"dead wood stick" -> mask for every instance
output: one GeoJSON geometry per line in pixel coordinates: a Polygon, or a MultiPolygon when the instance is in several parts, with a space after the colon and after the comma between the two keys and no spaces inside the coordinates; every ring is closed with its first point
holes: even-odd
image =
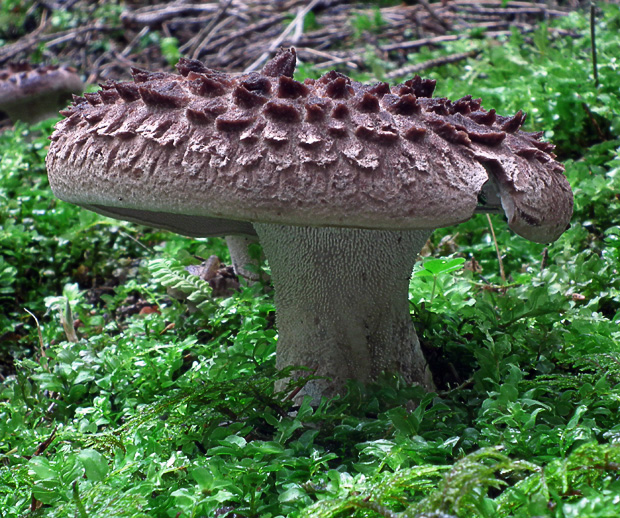
{"type": "Polygon", "coordinates": [[[150,30],[149,26],[144,26],[140,31],[131,41],[120,54],[121,56],[125,57],[129,55],[140,41],[150,30]]]}
{"type": "Polygon", "coordinates": [[[47,46],[52,46],[69,40],[80,34],[92,32],[103,32],[116,30],[114,27],[105,25],[91,25],[51,34],[39,34],[36,30],[22,38],[14,43],[0,47],[0,64],[10,60],[21,53],[30,52],[31,48],[43,43],[47,46]]]}
{"type": "Polygon", "coordinates": [[[362,57],[366,51],[366,49],[358,49],[345,52],[343,51],[337,51],[327,52],[311,47],[297,47],[297,54],[303,59],[304,56],[312,57],[313,56],[320,59],[324,59],[324,61],[318,62],[314,61],[314,67],[318,69],[332,68],[338,65],[344,64],[350,69],[359,69],[362,61],[362,57]]]}
{"type": "Polygon", "coordinates": [[[146,25],[151,26],[157,25],[176,17],[190,17],[203,14],[206,12],[213,12],[217,11],[218,7],[212,4],[178,4],[176,5],[169,5],[165,7],[150,8],[133,11],[128,11],[121,13],[121,21],[125,24],[142,26],[146,25]]]}
{"type": "Polygon", "coordinates": [[[379,51],[387,52],[395,50],[404,50],[442,43],[461,39],[467,35],[444,35],[434,37],[418,39],[418,40],[398,42],[393,44],[383,45],[379,47],[379,51]]]}
{"type": "Polygon", "coordinates": [[[481,51],[475,50],[471,50],[471,51],[449,55],[425,61],[420,63],[399,68],[384,75],[386,79],[392,79],[403,76],[408,76],[428,69],[433,68],[447,64],[454,63],[471,57],[475,57],[481,51]]]}
{"type": "Polygon", "coordinates": [[[221,5],[219,9],[212,18],[208,25],[201,29],[197,35],[191,40],[196,41],[189,48],[189,53],[193,59],[197,59],[199,57],[201,48],[207,45],[209,41],[213,38],[214,34],[212,30],[219,22],[226,12],[233,0],[228,0],[221,5]]]}
{"type": "Polygon", "coordinates": [[[279,15],[275,15],[258,23],[247,26],[242,29],[224,36],[212,42],[203,49],[202,52],[207,53],[220,48],[232,42],[238,41],[248,34],[253,34],[268,28],[273,25],[280,22],[287,17],[283,14],[279,15]]]}
{"type": "Polygon", "coordinates": [[[280,35],[280,36],[273,41],[268,48],[268,50],[264,53],[244,70],[247,73],[252,71],[259,67],[263,62],[267,60],[270,56],[280,45],[288,35],[295,27],[299,19],[301,19],[303,24],[303,19],[307,13],[313,9],[321,0],[312,0],[309,4],[298,12],[295,18],[280,35]]]}
{"type": "Polygon", "coordinates": [[[426,10],[429,14],[431,18],[446,30],[449,30],[450,28],[449,24],[445,22],[442,18],[437,15],[435,11],[431,6],[426,0],[417,0],[426,10]]]}
{"type": "Polygon", "coordinates": [[[501,9],[506,8],[519,7],[530,8],[534,7],[547,8],[547,4],[543,3],[537,3],[522,1],[512,1],[504,2],[504,0],[457,0],[450,3],[451,8],[453,6],[457,7],[463,5],[468,6],[481,7],[486,5],[495,6],[501,9]]]}

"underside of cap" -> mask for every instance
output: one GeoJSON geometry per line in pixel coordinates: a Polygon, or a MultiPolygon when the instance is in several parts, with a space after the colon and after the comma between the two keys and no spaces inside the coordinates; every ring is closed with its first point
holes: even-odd
{"type": "Polygon", "coordinates": [[[387,229],[431,229],[466,221],[476,212],[506,210],[512,228],[526,238],[544,242],[556,239],[565,230],[572,211],[572,195],[560,164],[555,161],[551,145],[519,129],[525,116],[501,117],[482,108],[481,101],[466,97],[457,101],[432,97],[434,81],[416,78],[392,87],[385,83],[361,84],[333,70],[317,80],[298,82],[293,79],[294,51],[282,50],[261,72],[234,76],[211,70],[196,60],[182,60],[178,67],[181,75],[134,71],[134,83],[106,83],[99,92],[77,99],[54,131],[47,162],[51,186],[59,198],[117,217],[168,228],[187,235],[215,235],[236,222],[387,229]],[[197,224],[215,229],[197,233],[197,224]],[[502,203],[491,200],[496,192],[502,203]],[[554,210],[543,207],[553,201],[554,210]]]}
{"type": "Polygon", "coordinates": [[[95,205],[82,205],[87,209],[108,217],[132,222],[174,232],[185,236],[198,238],[226,236],[256,236],[256,232],[251,223],[218,218],[172,213],[168,212],[164,213],[146,210],[141,210],[133,208],[118,207],[95,205]]]}

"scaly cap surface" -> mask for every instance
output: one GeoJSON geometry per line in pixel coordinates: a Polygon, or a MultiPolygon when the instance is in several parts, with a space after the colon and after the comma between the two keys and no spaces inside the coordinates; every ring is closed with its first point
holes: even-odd
{"type": "Polygon", "coordinates": [[[566,229],[572,212],[572,192],[549,143],[540,141],[540,135],[519,130],[526,116],[521,112],[504,118],[482,108],[481,101],[470,96],[454,101],[431,97],[436,82],[417,77],[391,88],[387,83],[362,84],[332,70],[317,80],[294,81],[295,52],[281,50],[261,72],[235,76],[208,69],[199,61],[182,59],[177,66],[180,75],[133,70],[134,82],[107,82],[100,91],[77,98],[55,130],[47,160],[50,182],[57,197],[115,217],[147,223],[190,235],[211,235],[253,232],[247,222],[382,229],[430,229],[467,221],[477,211],[499,211],[498,194],[513,230],[532,241],[553,241],[566,229]]]}

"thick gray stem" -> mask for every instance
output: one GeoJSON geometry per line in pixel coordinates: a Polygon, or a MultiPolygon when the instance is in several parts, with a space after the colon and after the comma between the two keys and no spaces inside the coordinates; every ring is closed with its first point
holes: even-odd
{"type": "Polygon", "coordinates": [[[402,374],[409,383],[417,383],[428,389],[433,389],[432,378],[418,341],[409,311],[408,284],[415,259],[430,234],[429,230],[413,231],[387,231],[352,229],[299,227],[264,224],[254,224],[270,266],[275,292],[276,316],[279,335],[277,347],[277,365],[279,369],[292,365],[308,366],[319,375],[328,376],[332,381],[317,380],[308,384],[304,392],[318,401],[321,395],[329,396],[340,391],[347,379],[356,379],[365,383],[375,380],[382,371],[402,374]]]}
{"type": "MultiPolygon", "coordinates": [[[[251,284],[260,280],[261,276],[257,271],[259,265],[258,261],[251,256],[249,252],[250,245],[258,242],[258,237],[230,235],[225,237],[229,252],[231,257],[232,265],[237,276],[244,278],[251,284]],[[257,269],[253,272],[247,268],[248,264],[253,266],[257,269]]],[[[263,280],[267,280],[265,277],[263,280]]]]}

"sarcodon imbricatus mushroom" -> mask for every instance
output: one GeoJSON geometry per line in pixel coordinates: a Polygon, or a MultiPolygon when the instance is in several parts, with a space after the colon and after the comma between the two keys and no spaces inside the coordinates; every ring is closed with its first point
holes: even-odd
{"type": "Polygon", "coordinates": [[[58,110],[69,102],[73,94],[81,93],[84,88],[84,84],[74,68],[66,66],[48,65],[31,65],[25,61],[17,63],[11,63],[5,68],[0,70],[0,112],[4,113],[14,122],[18,120],[30,123],[34,123],[49,118],[58,116],[58,110]]]}
{"type": "Polygon", "coordinates": [[[478,212],[505,212],[511,229],[536,243],[556,240],[568,226],[573,204],[571,189],[549,143],[540,140],[541,135],[520,130],[525,114],[503,117],[482,108],[481,101],[468,96],[456,101],[432,97],[435,81],[417,77],[393,87],[386,83],[362,84],[332,70],[317,80],[294,81],[295,50],[281,50],[260,72],[234,76],[208,69],[199,61],[183,59],[176,65],[180,75],[133,70],[134,82],[107,82],[100,91],[75,100],[53,132],[47,163],[51,185],[57,197],[112,217],[154,225],[192,236],[258,234],[273,275],[278,333],[277,366],[304,365],[326,378],[309,382],[304,391],[315,399],[340,391],[348,378],[369,382],[383,371],[400,373],[406,381],[431,389],[434,383],[416,336],[408,304],[408,283],[416,257],[433,229],[463,222],[478,212]]]}

